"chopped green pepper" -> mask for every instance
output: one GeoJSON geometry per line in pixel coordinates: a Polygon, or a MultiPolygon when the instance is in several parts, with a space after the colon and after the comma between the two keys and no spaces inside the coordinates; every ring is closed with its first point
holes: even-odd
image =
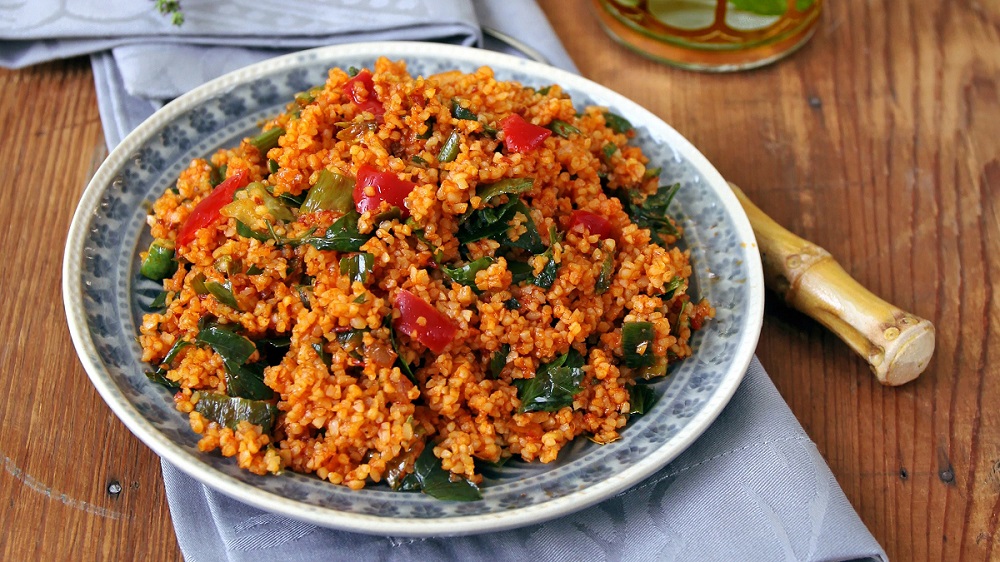
{"type": "Polygon", "coordinates": [[[628,120],[623,117],[611,112],[606,112],[602,115],[604,116],[606,125],[617,133],[627,133],[633,129],[632,125],[628,120]]]}
{"type": "Polygon", "coordinates": [[[309,191],[307,196],[300,209],[304,214],[324,210],[331,210],[346,213],[354,209],[353,192],[355,185],[355,180],[351,177],[340,174],[324,168],[319,173],[315,184],[309,191]]]}
{"type": "Polygon", "coordinates": [[[263,132],[259,135],[251,139],[250,142],[262,155],[267,153],[269,150],[278,146],[279,137],[285,134],[285,130],[280,127],[276,127],[263,132]]]}
{"type": "Polygon", "coordinates": [[[458,131],[454,131],[447,137],[436,159],[440,162],[445,163],[454,161],[458,156],[460,149],[461,136],[458,131]]]}
{"type": "Polygon", "coordinates": [[[161,281],[171,276],[176,272],[178,263],[174,260],[174,245],[170,240],[154,239],[149,246],[147,256],[142,262],[140,268],[140,273],[144,276],[155,281],[161,281]]]}
{"type": "Polygon", "coordinates": [[[262,182],[252,182],[245,189],[241,195],[239,191],[233,201],[221,208],[222,215],[234,218],[248,225],[254,224],[259,220],[268,220],[272,217],[274,220],[291,221],[295,219],[291,210],[269,192],[262,182]],[[262,205],[266,210],[266,214],[261,214],[259,209],[262,205]]]}

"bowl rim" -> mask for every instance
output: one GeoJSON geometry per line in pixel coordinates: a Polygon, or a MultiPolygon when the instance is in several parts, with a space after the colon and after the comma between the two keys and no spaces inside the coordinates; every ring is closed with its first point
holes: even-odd
{"type": "Polygon", "coordinates": [[[475,48],[427,42],[383,41],[335,45],[300,51],[262,61],[216,78],[166,104],[126,136],[99,167],[82,194],[71,223],[64,252],[62,293],[71,339],[90,380],[109,407],[134,435],[163,459],[201,483],[253,507],[321,526],[368,534],[419,537],[452,536],[501,531],[547,521],[593,505],[638,484],[673,460],[708,428],[730,400],[740,384],[754,354],[763,321],[764,286],[761,262],[751,224],[728,184],[702,153],[676,130],[647,109],[608,88],[569,71],[506,54],[475,48]],[[432,58],[527,72],[559,84],[584,90],[659,125],[666,134],[668,144],[700,174],[718,196],[745,247],[748,296],[744,331],[734,352],[734,359],[718,388],[672,440],[629,468],[576,492],[543,503],[493,513],[432,519],[389,517],[344,512],[333,508],[306,504],[277,495],[217,471],[177,445],[145,419],[128,400],[95,358],[99,356],[84,313],[80,273],[83,267],[85,234],[100,198],[128,157],[178,114],[191,109],[217,94],[260,77],[320,61],[335,67],[337,58],[381,56],[396,59],[432,58]]]}

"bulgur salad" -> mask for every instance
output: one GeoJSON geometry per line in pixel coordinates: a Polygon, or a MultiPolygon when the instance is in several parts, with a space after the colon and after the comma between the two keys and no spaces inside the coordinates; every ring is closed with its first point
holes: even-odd
{"type": "Polygon", "coordinates": [[[646,382],[666,375],[668,364],[691,355],[690,335],[715,314],[710,304],[689,296],[690,256],[675,245],[683,233],[666,212],[679,186],[660,186],[659,171],[629,139],[635,135],[631,123],[602,107],[577,108],[557,84],[536,88],[495,79],[490,69],[411,77],[404,63],[382,58],[369,69],[330,69],[326,83],[298,94],[283,113],[263,124],[261,134],[191,164],[152,207],[147,221],[154,241],[142,255],[141,274],[163,283],[163,290],[141,322],[139,341],[150,379],[173,389],[176,408],[187,414],[200,450],[235,457],[240,467],[261,474],[293,470],[357,489],[378,482],[397,490],[419,490],[446,501],[479,499],[483,463],[502,463],[511,458],[550,463],[572,439],[614,442],[630,418],[650,409],[656,396],[646,382]]]}

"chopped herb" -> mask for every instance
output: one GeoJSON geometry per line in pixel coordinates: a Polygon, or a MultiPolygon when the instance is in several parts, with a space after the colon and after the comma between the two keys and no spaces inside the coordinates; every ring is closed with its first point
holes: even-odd
{"type": "Polygon", "coordinates": [[[240,311],[239,305],[233,292],[231,282],[227,279],[223,284],[215,281],[206,281],[204,285],[207,291],[211,294],[221,303],[237,311],[240,311]]]}
{"type": "Polygon", "coordinates": [[[146,257],[142,262],[140,268],[140,274],[154,281],[161,281],[171,276],[176,272],[178,263],[174,260],[174,243],[168,240],[154,239],[148,248],[148,252],[146,257]]]}
{"type": "Polygon", "coordinates": [[[606,162],[608,162],[618,150],[617,144],[610,143],[606,143],[602,148],[602,154],[606,162]]]}
{"type": "Polygon", "coordinates": [[[280,127],[276,127],[263,132],[259,135],[251,139],[250,142],[253,146],[257,148],[261,155],[266,154],[269,150],[278,146],[278,141],[281,136],[285,134],[285,130],[280,127]]]}
{"type": "Polygon", "coordinates": [[[259,275],[264,272],[264,269],[263,269],[256,265],[252,265],[247,271],[246,274],[249,275],[259,275]]]}
{"type": "Polygon", "coordinates": [[[643,179],[646,180],[658,177],[661,174],[662,168],[658,167],[653,168],[648,168],[644,171],[643,179]]]}
{"type": "Polygon", "coordinates": [[[312,306],[311,302],[312,296],[312,288],[307,285],[296,285],[296,290],[300,301],[306,310],[312,310],[312,306]]]}
{"type": "Polygon", "coordinates": [[[184,14],[181,9],[179,0],[155,0],[155,4],[157,9],[161,14],[170,16],[172,25],[179,27],[182,26],[185,20],[184,14]]]}
{"type": "Polygon", "coordinates": [[[208,294],[208,290],[205,285],[206,278],[204,274],[199,273],[193,278],[191,282],[191,286],[197,295],[204,295],[208,294]]]}
{"type": "Polygon", "coordinates": [[[544,95],[548,95],[553,85],[549,85],[538,89],[537,93],[544,96],[544,95]]]}
{"type": "Polygon", "coordinates": [[[595,285],[595,290],[596,294],[602,294],[609,289],[613,278],[614,270],[614,255],[610,253],[607,253],[602,263],[599,275],[595,285]]]}
{"type": "Polygon", "coordinates": [[[390,342],[393,349],[397,356],[397,362],[402,372],[405,373],[412,382],[417,383],[417,381],[413,369],[404,358],[400,351],[395,332],[395,327],[392,321],[391,315],[387,315],[384,323],[389,329],[390,342]]]}
{"type": "Polygon", "coordinates": [[[624,364],[629,367],[636,368],[646,367],[655,364],[655,356],[653,352],[653,344],[655,337],[654,325],[650,322],[625,322],[622,327],[622,345],[624,357],[624,364]]]}
{"type": "Polygon", "coordinates": [[[290,336],[283,336],[279,337],[262,338],[255,341],[254,343],[261,356],[261,361],[270,366],[276,365],[280,363],[290,346],[291,340],[290,336]]]}
{"type": "Polygon", "coordinates": [[[330,250],[344,252],[355,252],[360,251],[362,245],[370,239],[371,235],[361,234],[358,228],[358,220],[360,216],[356,211],[352,210],[336,221],[328,228],[322,237],[310,236],[301,240],[302,243],[309,244],[320,250],[330,250]]]}
{"type": "Polygon", "coordinates": [[[485,256],[459,267],[450,267],[443,265],[441,267],[442,272],[450,279],[454,282],[463,285],[476,288],[475,278],[477,273],[487,268],[495,262],[493,258],[485,256]]]}
{"type": "Polygon", "coordinates": [[[414,475],[424,493],[441,500],[452,501],[472,501],[481,500],[482,496],[478,487],[470,481],[460,478],[453,480],[451,474],[441,467],[441,462],[433,453],[433,447],[429,442],[414,463],[414,475]]]}
{"type": "Polygon", "coordinates": [[[317,354],[323,364],[328,367],[332,364],[332,357],[328,352],[324,350],[322,343],[318,342],[311,343],[312,348],[317,354]]]}
{"type": "Polygon", "coordinates": [[[551,130],[558,136],[567,139],[572,135],[581,133],[580,129],[564,121],[557,119],[553,120],[547,127],[551,130]]]}
{"type": "Polygon", "coordinates": [[[496,241],[502,246],[523,249],[533,254],[543,252],[545,248],[533,219],[532,220],[530,209],[521,200],[517,200],[512,203],[511,208],[507,211],[511,217],[504,223],[506,224],[515,219],[519,213],[525,218],[521,224],[526,230],[518,236],[517,240],[511,240],[509,233],[509,229],[504,229],[504,231],[496,237],[496,241]]]}
{"type": "Polygon", "coordinates": [[[631,123],[623,117],[611,112],[605,112],[604,115],[606,125],[617,133],[627,133],[633,129],[633,127],[631,123]]]}
{"type": "Polygon", "coordinates": [[[510,344],[503,344],[499,350],[495,352],[491,357],[489,365],[489,374],[491,379],[497,379],[507,362],[507,357],[511,350],[510,344]]]}
{"type": "Polygon", "coordinates": [[[165,308],[168,295],[168,291],[160,291],[157,295],[149,305],[150,310],[159,310],[165,308]]]}
{"type": "Polygon", "coordinates": [[[305,192],[298,195],[293,195],[287,192],[277,196],[277,197],[281,202],[287,206],[299,209],[307,197],[308,192],[305,192]]]}
{"type": "Polygon", "coordinates": [[[361,304],[367,301],[367,297],[365,293],[358,295],[352,302],[356,304],[361,304]]]}
{"type": "Polygon", "coordinates": [[[662,298],[665,300],[668,300],[672,298],[677,290],[684,284],[684,278],[680,276],[675,276],[664,288],[664,294],[662,298]]]}
{"type": "Polygon", "coordinates": [[[397,491],[403,491],[403,483],[411,476],[414,487],[405,491],[420,491],[420,486],[419,482],[410,471],[418,456],[417,451],[421,449],[413,445],[411,448],[401,452],[391,460],[387,462],[383,474],[383,478],[392,490],[397,491]]]}
{"type": "Polygon", "coordinates": [[[505,307],[509,310],[517,310],[521,307],[520,303],[517,299],[513,297],[504,302],[505,307]]]}
{"type": "Polygon", "coordinates": [[[145,374],[148,379],[152,382],[163,386],[170,389],[176,389],[180,388],[180,384],[167,378],[157,370],[158,371],[146,371],[145,374]]]}
{"type": "Polygon", "coordinates": [[[634,193],[628,193],[616,196],[622,202],[623,208],[637,226],[648,229],[658,235],[678,236],[678,231],[667,214],[667,209],[681,186],[678,182],[670,186],[660,186],[655,194],[650,195],[643,200],[634,193]]]}
{"type": "Polygon", "coordinates": [[[529,280],[534,278],[533,269],[528,263],[509,260],[508,259],[507,266],[512,275],[512,284],[517,284],[524,281],[529,280]]]}
{"type": "Polygon", "coordinates": [[[242,268],[239,260],[235,259],[230,255],[222,255],[213,262],[213,268],[217,271],[226,275],[232,275],[240,272],[242,268]]]}
{"type": "Polygon", "coordinates": [[[515,199],[497,207],[488,207],[473,211],[462,223],[456,235],[462,245],[482,239],[496,239],[500,237],[508,230],[510,221],[514,218],[518,211],[517,206],[520,201],[515,199]]]}
{"type": "Polygon", "coordinates": [[[362,347],[364,336],[366,330],[360,329],[351,329],[337,334],[337,342],[347,351],[355,351],[362,347]]]}
{"type": "Polygon", "coordinates": [[[361,69],[358,68],[352,65],[353,66],[349,66],[348,71],[347,70],[349,77],[353,77],[357,76],[360,72],[361,69]]]}
{"type": "Polygon", "coordinates": [[[440,152],[437,157],[437,161],[444,163],[454,161],[458,156],[460,149],[461,136],[458,131],[453,131],[447,138],[443,144],[440,152]]]}
{"type": "Polygon", "coordinates": [[[630,407],[629,414],[634,415],[641,415],[650,411],[657,402],[657,397],[651,386],[637,384],[629,388],[630,400],[629,398],[630,407]]]}
{"type": "Polygon", "coordinates": [[[419,156],[415,155],[410,159],[415,163],[424,166],[428,164],[428,161],[423,158],[419,156]]]}
{"type": "Polygon", "coordinates": [[[425,123],[427,127],[423,134],[416,135],[416,138],[424,140],[428,139],[432,136],[433,132],[433,127],[436,121],[433,117],[428,119],[425,123]]]}
{"type": "Polygon", "coordinates": [[[215,187],[223,181],[226,177],[227,166],[225,165],[218,167],[213,165],[210,170],[209,181],[212,187],[215,187]]]}
{"type": "Polygon", "coordinates": [[[301,108],[315,101],[317,95],[322,91],[323,87],[321,86],[315,86],[307,90],[296,94],[295,101],[301,108]]]}
{"type": "Polygon", "coordinates": [[[550,289],[556,278],[559,266],[554,259],[554,249],[556,244],[559,243],[559,237],[555,225],[551,226],[549,235],[550,241],[549,247],[542,255],[546,257],[547,261],[542,270],[533,280],[533,284],[545,289],[550,289]]]}
{"type": "MultiPolygon", "coordinates": [[[[473,209],[471,205],[460,220],[462,224],[457,234],[460,243],[465,244],[485,238],[496,239],[506,232],[509,227],[509,223],[520,211],[530,222],[530,213],[520,200],[513,196],[530,190],[533,184],[533,178],[508,178],[494,183],[479,186],[476,193],[482,202],[483,208],[473,209]],[[511,196],[507,202],[497,207],[490,207],[486,205],[501,195],[511,196]]],[[[527,244],[533,242],[530,236],[521,244],[527,244]]]]}
{"type": "Polygon", "coordinates": [[[518,389],[518,396],[522,404],[518,411],[522,413],[536,411],[553,412],[572,405],[574,396],[581,391],[584,378],[583,366],[586,359],[572,348],[567,354],[562,355],[550,363],[541,365],[532,379],[517,379],[513,383],[518,389]]]}
{"type": "Polygon", "coordinates": [[[678,312],[678,319],[676,325],[673,327],[677,330],[672,330],[675,334],[679,335],[681,330],[689,325],[690,319],[684,315],[685,310],[690,303],[690,301],[683,301],[678,312]]]}
{"type": "Polygon", "coordinates": [[[163,385],[169,388],[179,388],[179,383],[166,378],[166,374],[171,368],[173,362],[179,354],[181,350],[191,345],[191,342],[181,339],[177,339],[174,343],[156,369],[145,373],[148,378],[155,383],[163,385]]]}
{"type": "Polygon", "coordinates": [[[468,120],[477,121],[478,119],[477,115],[467,108],[461,106],[460,102],[456,99],[452,99],[451,106],[451,114],[453,118],[461,120],[468,120]]]}
{"type": "Polygon", "coordinates": [[[307,197],[299,209],[305,213],[310,213],[325,210],[331,210],[346,213],[355,208],[353,193],[355,186],[355,179],[326,169],[319,172],[315,185],[309,191],[307,197]]]}
{"type": "Polygon", "coordinates": [[[206,418],[228,428],[236,429],[240,422],[244,421],[260,426],[263,433],[268,435],[272,430],[277,414],[277,407],[269,402],[239,397],[233,397],[202,391],[194,408],[206,418]]]}
{"type": "Polygon", "coordinates": [[[270,174],[274,174],[278,172],[280,168],[278,162],[273,159],[268,159],[268,170],[270,174]]]}
{"type": "Polygon", "coordinates": [[[260,400],[273,397],[273,392],[263,381],[263,363],[246,364],[256,349],[253,342],[237,333],[231,328],[217,324],[209,324],[201,328],[195,341],[209,346],[222,358],[226,373],[227,393],[231,396],[260,400]]]}
{"type": "Polygon", "coordinates": [[[361,253],[350,256],[341,258],[340,263],[340,273],[348,277],[352,283],[356,282],[367,283],[371,275],[374,264],[374,256],[369,253],[361,253]]]}
{"type": "Polygon", "coordinates": [[[385,211],[379,213],[371,218],[374,224],[379,224],[385,221],[397,220],[401,218],[402,212],[400,208],[394,206],[385,211]]]}

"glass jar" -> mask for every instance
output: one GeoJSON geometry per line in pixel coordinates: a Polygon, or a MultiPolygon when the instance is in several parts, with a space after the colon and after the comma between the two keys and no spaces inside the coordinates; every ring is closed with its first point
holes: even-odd
{"type": "Polygon", "coordinates": [[[602,25],[613,38],[640,54],[671,65],[695,70],[725,72],[753,68],[768,64],[788,55],[804,44],[814,34],[821,12],[822,0],[593,0],[595,9],[602,25]]]}

